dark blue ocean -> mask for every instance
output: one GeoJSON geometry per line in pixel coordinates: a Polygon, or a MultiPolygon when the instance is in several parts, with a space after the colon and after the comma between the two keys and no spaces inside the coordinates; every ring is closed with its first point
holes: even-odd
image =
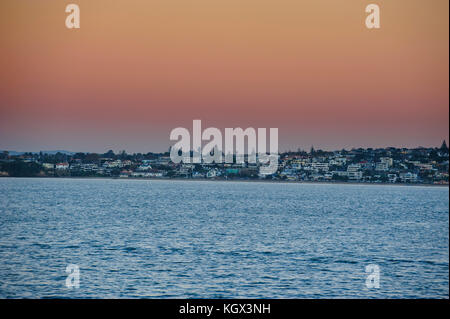
{"type": "Polygon", "coordinates": [[[447,187],[303,184],[244,182],[113,180],[109,179],[64,179],[0,178],[0,298],[313,298],[449,298],[449,191],[447,187]],[[66,267],[69,263],[79,266],[79,288],[66,288],[66,267]],[[379,266],[379,288],[367,288],[365,267],[371,264],[379,266]]]}

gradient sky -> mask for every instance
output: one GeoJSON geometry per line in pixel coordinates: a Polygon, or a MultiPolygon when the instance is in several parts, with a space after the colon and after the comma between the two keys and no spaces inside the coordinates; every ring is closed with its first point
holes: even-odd
{"type": "Polygon", "coordinates": [[[448,141],[449,123],[449,7],[448,0],[305,0],[53,0],[1,0],[0,5],[0,149],[30,151],[61,149],[79,151],[125,150],[129,152],[165,151],[172,143],[169,139],[170,130],[180,126],[192,129],[192,119],[201,119],[204,127],[278,127],[280,150],[314,147],[328,149],[395,146],[400,147],[439,146],[444,138],[448,141]],[[370,30],[365,27],[365,7],[372,2],[381,6],[381,30],[370,30]],[[65,5],[77,3],[81,10],[81,29],[71,31],[65,27],[65,5]]]}

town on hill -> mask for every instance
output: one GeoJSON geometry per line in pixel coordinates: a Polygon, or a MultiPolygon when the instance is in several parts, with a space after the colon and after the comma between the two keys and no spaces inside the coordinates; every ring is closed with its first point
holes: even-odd
{"type": "Polygon", "coordinates": [[[95,177],[172,179],[170,178],[228,180],[258,180],[324,182],[405,183],[422,184],[441,184],[448,185],[449,177],[449,151],[445,140],[440,147],[431,148],[419,147],[414,149],[389,147],[330,151],[316,150],[312,147],[309,152],[300,150],[294,152],[290,151],[279,154],[278,170],[272,174],[260,174],[259,163],[194,163],[173,163],[168,153],[140,153],[128,154],[124,151],[117,153],[110,151],[102,154],[94,153],[47,152],[33,153],[11,153],[4,151],[0,153],[0,177],[95,177]]]}

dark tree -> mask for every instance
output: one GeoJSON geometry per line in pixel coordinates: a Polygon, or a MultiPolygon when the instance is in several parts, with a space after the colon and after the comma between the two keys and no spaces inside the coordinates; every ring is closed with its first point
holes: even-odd
{"type": "Polygon", "coordinates": [[[440,150],[444,152],[448,152],[448,150],[449,150],[445,140],[444,139],[440,148],[440,150]]]}

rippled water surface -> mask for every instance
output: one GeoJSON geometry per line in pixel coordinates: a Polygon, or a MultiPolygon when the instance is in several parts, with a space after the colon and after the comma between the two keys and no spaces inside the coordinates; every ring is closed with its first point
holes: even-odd
{"type": "Polygon", "coordinates": [[[153,297],[166,298],[336,298],[448,298],[449,288],[449,211],[448,188],[364,185],[293,184],[248,182],[161,181],[88,179],[26,179],[0,178],[0,298],[86,297],[117,298],[153,297]],[[367,289],[365,266],[376,263],[380,269],[380,288],[367,289]],[[80,289],[65,287],[67,264],[77,264],[80,269],[80,289]]]}

